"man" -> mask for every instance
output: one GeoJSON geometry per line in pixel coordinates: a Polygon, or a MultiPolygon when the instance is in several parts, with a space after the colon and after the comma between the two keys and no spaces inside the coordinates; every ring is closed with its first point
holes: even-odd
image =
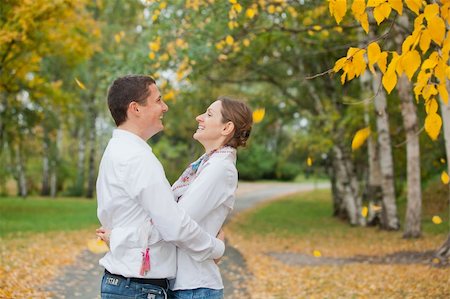
{"type": "Polygon", "coordinates": [[[153,79],[147,76],[132,75],[119,78],[113,82],[108,91],[108,106],[117,126],[106,148],[101,161],[97,180],[98,218],[105,229],[114,229],[111,236],[110,250],[99,262],[106,268],[101,287],[102,299],[111,295],[122,298],[138,296],[145,298],[164,298],[168,287],[167,280],[174,277],[176,272],[176,246],[188,252],[196,260],[216,259],[222,256],[224,251],[224,242],[209,235],[200,228],[176,203],[162,166],[153,153],[146,141],[164,128],[162,122],[163,116],[168,110],[153,79]],[[150,238],[138,238],[129,232],[139,230],[141,236],[150,236],[150,238]],[[143,239],[148,242],[142,244],[143,239]]]}

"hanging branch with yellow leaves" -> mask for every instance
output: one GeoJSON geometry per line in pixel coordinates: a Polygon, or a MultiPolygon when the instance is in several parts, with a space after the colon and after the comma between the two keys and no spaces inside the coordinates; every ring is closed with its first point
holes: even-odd
{"type": "MultiPolygon", "coordinates": [[[[448,105],[448,91],[446,87],[446,80],[450,79],[449,55],[450,45],[450,38],[448,32],[450,21],[450,0],[442,0],[438,3],[426,4],[420,0],[407,0],[403,2],[398,0],[367,0],[353,0],[351,7],[352,15],[360,24],[367,34],[369,30],[368,13],[372,14],[378,25],[389,18],[393,10],[401,16],[407,8],[416,15],[413,32],[403,41],[401,54],[394,51],[383,51],[377,41],[373,41],[365,48],[349,48],[346,56],[336,61],[333,71],[337,73],[342,70],[341,80],[342,84],[362,75],[367,67],[374,74],[376,64],[382,75],[382,84],[386,91],[390,94],[397,84],[399,77],[404,74],[415,83],[414,94],[418,103],[421,97],[424,101],[427,115],[425,121],[425,130],[432,140],[437,140],[442,126],[442,120],[438,112],[438,103],[436,99],[439,95],[444,103],[448,105]]],[[[347,12],[347,0],[329,0],[329,11],[339,25],[347,12]]]]}

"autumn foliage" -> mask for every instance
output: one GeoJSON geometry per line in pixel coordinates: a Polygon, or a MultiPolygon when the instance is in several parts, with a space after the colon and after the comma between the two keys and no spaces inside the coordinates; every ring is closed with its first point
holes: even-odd
{"type": "MultiPolygon", "coordinates": [[[[450,1],[443,0],[438,3],[427,4],[423,1],[417,0],[407,0],[403,2],[396,0],[371,0],[367,1],[361,0],[354,0],[351,5],[351,12],[354,18],[359,22],[366,33],[369,31],[368,15],[372,14],[378,25],[387,20],[392,13],[404,14],[406,9],[410,10],[415,17],[413,32],[403,40],[400,53],[394,50],[383,50],[377,41],[373,41],[363,48],[353,47],[349,48],[346,56],[336,61],[333,72],[341,72],[341,84],[360,76],[368,67],[372,73],[376,74],[375,65],[382,75],[382,85],[388,93],[392,92],[398,82],[398,78],[404,74],[415,83],[414,92],[416,100],[423,99],[427,115],[425,122],[425,129],[432,140],[436,140],[441,130],[442,120],[438,113],[438,96],[444,104],[448,104],[448,91],[445,83],[450,77],[449,57],[450,39],[448,32],[448,25],[450,21],[450,1]]],[[[329,0],[329,6],[330,14],[335,17],[336,23],[340,23],[347,12],[347,0],[329,0]]]]}

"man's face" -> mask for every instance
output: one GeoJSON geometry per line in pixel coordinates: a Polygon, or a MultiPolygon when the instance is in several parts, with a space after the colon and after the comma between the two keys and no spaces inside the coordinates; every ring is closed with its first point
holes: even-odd
{"type": "Polygon", "coordinates": [[[140,115],[139,119],[142,130],[143,129],[145,136],[149,138],[161,131],[162,131],[164,127],[162,121],[164,113],[168,111],[168,106],[164,102],[161,97],[161,95],[156,85],[153,84],[149,86],[150,95],[147,98],[146,106],[138,104],[140,112],[139,115],[140,115]]]}

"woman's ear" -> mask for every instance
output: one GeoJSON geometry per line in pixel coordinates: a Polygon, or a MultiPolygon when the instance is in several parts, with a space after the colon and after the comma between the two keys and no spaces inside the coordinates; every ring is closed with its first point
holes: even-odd
{"type": "Polygon", "coordinates": [[[229,121],[230,122],[227,122],[224,126],[222,130],[222,135],[226,136],[231,135],[234,131],[235,127],[233,122],[229,121]]]}

